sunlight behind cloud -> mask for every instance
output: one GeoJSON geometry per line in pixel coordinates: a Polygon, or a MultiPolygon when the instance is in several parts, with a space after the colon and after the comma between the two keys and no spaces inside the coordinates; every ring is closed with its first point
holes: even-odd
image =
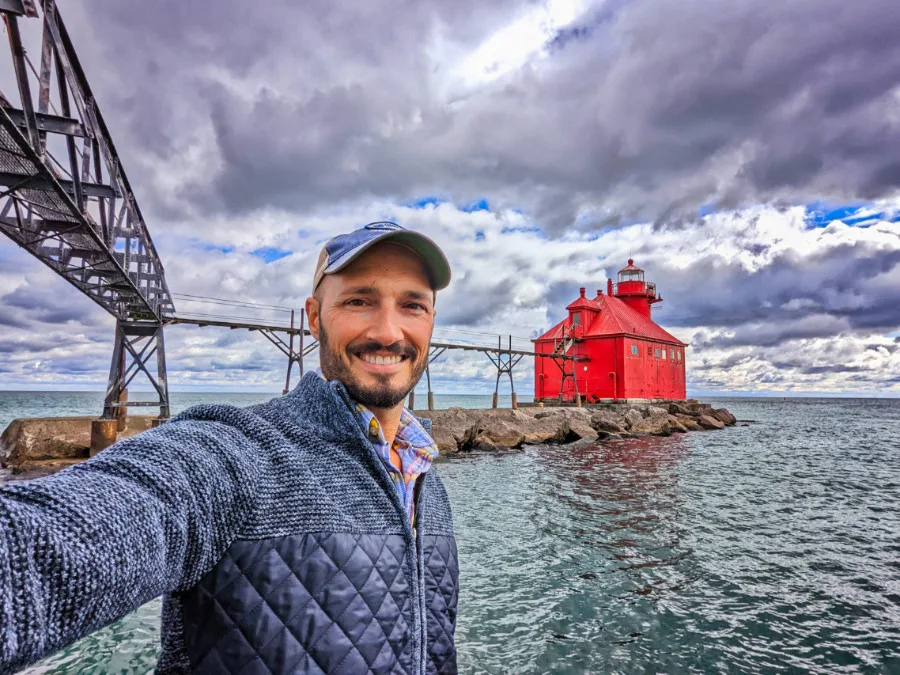
{"type": "Polygon", "coordinates": [[[585,14],[590,5],[584,0],[549,0],[543,4],[530,10],[505,27],[500,29],[485,41],[460,64],[458,71],[459,78],[468,85],[487,83],[523,66],[531,59],[544,53],[547,43],[562,29],[570,25],[585,14]]]}

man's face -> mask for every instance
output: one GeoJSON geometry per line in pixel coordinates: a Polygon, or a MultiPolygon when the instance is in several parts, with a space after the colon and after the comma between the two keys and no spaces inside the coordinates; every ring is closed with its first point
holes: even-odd
{"type": "Polygon", "coordinates": [[[375,245],[339,273],[325,276],[313,297],[307,300],[306,307],[311,332],[319,340],[320,362],[323,375],[328,379],[341,381],[355,400],[370,408],[387,409],[397,406],[413,388],[425,370],[434,322],[434,295],[421,259],[410,250],[398,244],[384,242],[375,245]]]}

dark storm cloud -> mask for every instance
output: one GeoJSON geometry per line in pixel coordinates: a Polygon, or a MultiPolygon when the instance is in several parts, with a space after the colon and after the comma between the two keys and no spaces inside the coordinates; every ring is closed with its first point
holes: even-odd
{"type": "MultiPolygon", "coordinates": [[[[93,327],[98,326],[104,312],[62,280],[50,274],[41,274],[38,283],[30,279],[10,292],[0,297],[0,323],[16,326],[24,326],[29,321],[36,321],[47,324],[57,325],[72,322],[93,327]]],[[[23,251],[22,256],[27,256],[23,251]]]]}
{"type": "Polygon", "coordinates": [[[452,286],[446,291],[441,293],[436,304],[438,325],[468,326],[481,324],[486,321],[490,321],[494,314],[501,311],[510,304],[515,288],[515,279],[506,278],[489,285],[468,284],[464,278],[456,287],[452,286]]]}
{"type": "Polygon", "coordinates": [[[6,337],[0,338],[0,354],[8,354],[13,355],[23,353],[41,353],[60,346],[56,341],[36,336],[29,336],[28,340],[22,340],[10,339],[6,337]]]}
{"type": "Polygon", "coordinates": [[[874,197],[895,191],[900,167],[892,149],[900,145],[894,90],[900,80],[900,46],[893,32],[900,19],[900,5],[893,0],[850,3],[828,0],[642,1],[607,5],[602,16],[590,11],[554,42],[548,56],[484,86],[455,83],[448,94],[440,89],[461,55],[535,5],[531,3],[434,2],[428,3],[269,3],[263,11],[232,0],[217,2],[213,12],[206,4],[175,2],[126,4],[105,0],[84,0],[92,25],[79,25],[80,47],[93,35],[97,46],[86,46],[89,73],[106,85],[96,86],[126,139],[148,190],[167,204],[239,213],[273,205],[302,210],[327,203],[373,195],[404,198],[436,193],[487,195],[498,206],[526,207],[550,231],[574,225],[577,213],[603,205],[597,219],[581,219],[580,228],[622,218],[677,221],[703,204],[730,206],[753,201],[813,197],[874,197]],[[202,129],[209,129],[210,170],[190,179],[173,198],[149,169],[177,158],[202,129]],[[436,44],[459,45],[438,53],[436,44]]]}
{"type": "Polygon", "coordinates": [[[9,328],[15,328],[19,329],[26,328],[28,324],[24,319],[20,310],[16,308],[10,308],[0,305],[0,325],[9,328]]]}
{"type": "Polygon", "coordinates": [[[669,307],[660,316],[670,326],[700,326],[725,328],[754,327],[740,331],[732,338],[718,337],[707,343],[713,346],[748,344],[769,345],[787,339],[821,337],[835,334],[837,320],[844,322],[844,327],[851,330],[889,332],[900,326],[900,304],[896,303],[897,287],[878,278],[893,272],[900,279],[900,250],[887,250],[863,243],[834,246],[816,255],[803,256],[793,251],[775,256],[770,265],[752,272],[736,264],[726,264],[712,256],[699,259],[687,269],[675,270],[655,267],[652,278],[661,279],[660,289],[669,307]]]}
{"type": "Polygon", "coordinates": [[[777,368],[791,368],[804,375],[818,375],[840,373],[863,373],[871,371],[861,366],[838,364],[816,365],[800,364],[790,361],[780,361],[774,360],[770,363],[777,368]]]}

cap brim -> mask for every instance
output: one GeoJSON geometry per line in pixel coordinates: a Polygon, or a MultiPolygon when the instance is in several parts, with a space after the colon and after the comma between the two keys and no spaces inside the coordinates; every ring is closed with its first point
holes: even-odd
{"type": "Polygon", "coordinates": [[[414,251],[425,263],[430,273],[433,290],[437,291],[445,288],[450,284],[451,274],[449,263],[442,251],[431,239],[417,232],[406,230],[389,231],[361,245],[330,265],[324,270],[324,274],[332,274],[338,272],[344,268],[375,244],[388,240],[392,240],[402,244],[414,251]]]}

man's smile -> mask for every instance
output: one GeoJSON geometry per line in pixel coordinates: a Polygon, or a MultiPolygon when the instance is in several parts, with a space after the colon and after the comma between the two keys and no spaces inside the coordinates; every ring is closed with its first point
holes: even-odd
{"type": "Polygon", "coordinates": [[[353,354],[363,365],[366,371],[378,374],[392,374],[400,371],[404,362],[408,361],[410,357],[406,355],[388,354],[380,354],[369,352],[357,352],[353,354]]]}

